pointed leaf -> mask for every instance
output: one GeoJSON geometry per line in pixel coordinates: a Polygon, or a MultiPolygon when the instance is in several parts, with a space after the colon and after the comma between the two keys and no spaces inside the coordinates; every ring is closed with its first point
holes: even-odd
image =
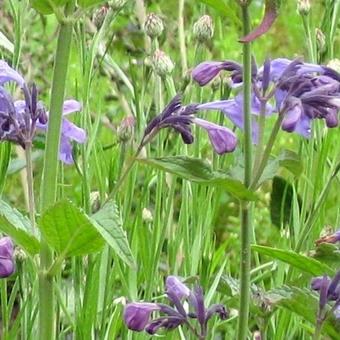
{"type": "Polygon", "coordinates": [[[318,261],[312,258],[302,255],[290,250],[279,249],[263,246],[256,245],[252,245],[253,250],[259,253],[284,262],[300,270],[305,273],[310,274],[314,276],[320,276],[325,274],[334,275],[334,270],[325,264],[318,261]]]}
{"type": "Polygon", "coordinates": [[[103,208],[93,215],[92,214],[91,219],[97,223],[93,224],[104,239],[122,260],[128,265],[134,268],[135,264],[135,261],[129,245],[126,233],[123,229],[122,224],[121,218],[119,214],[118,209],[114,202],[110,202],[105,204],[103,208]]]}
{"type": "Polygon", "coordinates": [[[180,177],[199,184],[211,186],[216,186],[224,189],[236,198],[248,200],[256,200],[257,196],[253,191],[247,189],[239,180],[229,177],[220,171],[213,171],[210,165],[206,162],[197,158],[192,158],[185,156],[174,156],[170,157],[153,158],[143,159],[138,159],[139,162],[149,165],[153,167],[176,175],[180,177]]]}
{"type": "Polygon", "coordinates": [[[3,201],[0,201],[0,231],[9,236],[13,239],[16,244],[17,244],[30,254],[33,255],[39,252],[40,245],[38,240],[33,234],[32,227],[30,221],[18,211],[3,201]]]}
{"type": "Polygon", "coordinates": [[[102,248],[104,241],[89,217],[80,209],[72,204],[70,201],[65,200],[57,202],[54,206],[47,209],[42,216],[39,224],[43,235],[48,244],[64,257],[89,254],[98,251],[102,248]]]}

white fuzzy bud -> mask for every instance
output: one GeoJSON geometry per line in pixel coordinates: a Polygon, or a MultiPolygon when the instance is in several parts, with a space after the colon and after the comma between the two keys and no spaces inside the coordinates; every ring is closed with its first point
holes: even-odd
{"type": "Polygon", "coordinates": [[[163,51],[159,50],[156,50],[152,58],[152,63],[155,73],[161,77],[165,77],[171,74],[174,68],[174,64],[168,55],[166,55],[163,51]]]}
{"type": "Polygon", "coordinates": [[[195,22],[193,28],[193,32],[194,38],[198,40],[200,42],[206,42],[210,40],[213,36],[214,31],[212,19],[209,15],[204,15],[195,22]]]}
{"type": "Polygon", "coordinates": [[[159,37],[162,33],[164,29],[163,21],[162,21],[160,17],[153,13],[151,13],[147,15],[144,25],[144,30],[147,35],[152,39],[159,37]]]}
{"type": "Polygon", "coordinates": [[[300,15],[308,15],[310,11],[311,5],[309,0],[298,0],[297,5],[297,10],[300,15]]]}

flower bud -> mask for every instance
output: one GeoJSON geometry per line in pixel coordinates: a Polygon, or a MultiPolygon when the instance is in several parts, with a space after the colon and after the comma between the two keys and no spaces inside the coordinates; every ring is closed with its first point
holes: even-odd
{"type": "Polygon", "coordinates": [[[156,50],[152,58],[152,62],[155,73],[161,77],[164,77],[171,74],[174,68],[174,65],[172,61],[169,56],[167,56],[164,52],[160,50],[156,50]]]}
{"type": "Polygon", "coordinates": [[[13,257],[14,249],[13,243],[10,237],[4,237],[0,239],[0,278],[4,278],[8,277],[13,274],[14,270],[15,270],[14,259],[13,257]]]}
{"type": "Polygon", "coordinates": [[[95,10],[92,17],[92,21],[98,30],[100,29],[108,12],[109,8],[109,7],[104,5],[104,6],[95,10]]]}
{"type": "Polygon", "coordinates": [[[212,19],[209,15],[204,15],[195,22],[193,28],[193,34],[195,39],[202,43],[209,41],[213,36],[214,31],[212,19]]]}
{"type": "Polygon", "coordinates": [[[132,135],[133,135],[133,131],[135,123],[135,118],[131,115],[126,117],[121,121],[121,123],[117,130],[118,138],[121,142],[125,142],[129,141],[132,135]]]}
{"type": "Polygon", "coordinates": [[[324,51],[326,43],[326,38],[323,32],[318,28],[315,29],[316,40],[317,46],[319,51],[324,51]]]}
{"type": "Polygon", "coordinates": [[[298,13],[301,15],[308,15],[310,11],[311,5],[309,0],[298,0],[297,9],[298,13]]]}
{"type": "Polygon", "coordinates": [[[153,13],[151,13],[147,15],[144,25],[144,30],[147,35],[152,39],[159,37],[162,33],[164,29],[164,26],[162,21],[160,17],[153,13]]]}

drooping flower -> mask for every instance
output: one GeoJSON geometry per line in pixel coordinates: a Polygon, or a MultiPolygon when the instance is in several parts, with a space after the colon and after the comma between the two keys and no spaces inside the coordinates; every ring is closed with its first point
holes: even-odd
{"type": "Polygon", "coordinates": [[[194,124],[204,129],[208,132],[209,138],[214,149],[219,154],[223,154],[228,152],[232,152],[235,148],[237,143],[236,135],[228,128],[194,117],[200,105],[196,104],[191,104],[186,106],[182,106],[180,96],[176,95],[171,101],[161,114],[152,119],[147,126],[142,139],[141,146],[142,146],[151,141],[153,137],[157,134],[160,129],[167,128],[172,128],[181,134],[184,143],[189,144],[193,143],[194,139],[191,130],[191,125],[194,124]]]}
{"type": "MultiPolygon", "coordinates": [[[[125,306],[124,313],[124,321],[128,328],[132,330],[139,331],[145,330],[148,334],[155,334],[161,328],[168,330],[174,329],[181,325],[189,324],[189,319],[197,319],[199,328],[195,327],[195,334],[206,335],[207,323],[215,313],[223,320],[228,318],[229,314],[226,308],[220,304],[213,304],[210,308],[206,308],[204,304],[203,288],[197,286],[191,291],[177,276],[169,276],[166,280],[166,294],[169,301],[170,305],[159,303],[130,303],[125,306]],[[153,312],[157,312],[161,315],[153,320],[151,317],[153,312]],[[189,305],[189,311],[183,306],[186,300],[189,305]]],[[[193,326],[189,327],[192,331],[193,326]]]]}
{"type": "MultiPolygon", "coordinates": [[[[6,140],[21,145],[24,149],[27,144],[31,144],[38,128],[46,132],[48,125],[48,115],[42,102],[38,100],[38,91],[34,84],[29,88],[22,76],[8,65],[5,61],[0,60],[0,140],[6,140]],[[18,100],[14,101],[12,97],[3,86],[6,82],[15,82],[22,90],[24,96],[24,100],[18,100]]],[[[60,150],[59,159],[68,164],[73,164],[72,147],[71,140],[82,143],[86,142],[86,132],[63,117],[61,132],[60,150]]],[[[81,110],[81,104],[74,100],[65,100],[63,111],[64,115],[81,110]]]]}
{"type": "Polygon", "coordinates": [[[14,250],[13,243],[10,237],[4,237],[0,239],[0,278],[5,278],[13,274],[14,270],[15,270],[15,266],[13,254],[14,250]]]}

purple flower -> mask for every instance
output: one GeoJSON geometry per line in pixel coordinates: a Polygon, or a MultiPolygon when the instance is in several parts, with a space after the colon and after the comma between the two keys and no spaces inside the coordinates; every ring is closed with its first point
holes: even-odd
{"type": "Polygon", "coordinates": [[[5,278],[13,274],[15,267],[13,255],[14,249],[12,241],[10,237],[4,237],[0,239],[0,278],[5,278]]]}
{"type": "MultiPolygon", "coordinates": [[[[207,323],[213,314],[218,314],[222,320],[228,318],[228,313],[226,309],[223,305],[219,304],[212,305],[210,308],[206,309],[204,305],[203,289],[197,285],[192,291],[176,276],[169,276],[166,280],[166,292],[170,305],[159,303],[131,303],[127,304],[124,310],[124,321],[128,328],[132,330],[139,331],[145,330],[148,334],[155,334],[161,328],[168,330],[174,329],[181,325],[189,324],[189,319],[197,319],[200,329],[195,329],[195,334],[206,335],[207,323]],[[151,313],[157,311],[161,314],[158,318],[151,320],[151,313]],[[191,311],[188,312],[184,307],[182,300],[186,300],[189,304],[191,311]]],[[[191,330],[194,328],[191,325],[191,330]]]]}
{"type": "Polygon", "coordinates": [[[128,328],[135,331],[143,331],[149,322],[152,312],[160,310],[160,308],[157,304],[153,303],[130,303],[125,306],[124,311],[124,321],[128,328]]]}
{"type": "Polygon", "coordinates": [[[198,118],[194,118],[193,122],[197,125],[205,129],[208,133],[210,141],[216,153],[221,155],[228,152],[232,152],[235,150],[237,143],[237,138],[235,134],[229,128],[218,125],[198,118]]]}
{"type": "MultiPolygon", "coordinates": [[[[62,122],[60,143],[59,158],[62,161],[66,164],[74,164],[72,146],[72,141],[79,143],[85,143],[87,138],[85,130],[78,127],[74,124],[65,118],[63,118],[62,122]]],[[[63,117],[73,112],[81,111],[82,107],[78,101],[74,100],[65,100],[63,107],[63,117]]],[[[48,123],[44,124],[37,124],[37,127],[42,130],[46,131],[48,127],[48,123]]]]}
{"type": "Polygon", "coordinates": [[[161,128],[172,128],[181,134],[184,143],[189,144],[193,143],[194,139],[191,130],[191,124],[195,124],[203,128],[207,131],[213,147],[218,154],[222,154],[227,152],[231,152],[235,149],[236,143],[236,137],[234,133],[227,128],[223,127],[195,117],[196,112],[201,105],[195,104],[191,104],[186,106],[182,106],[180,96],[176,95],[160,115],[157,116],[150,121],[145,130],[140,147],[145,145],[152,140],[152,139],[158,132],[161,128]]]}
{"type": "Polygon", "coordinates": [[[340,230],[337,230],[337,231],[329,235],[324,236],[314,242],[318,245],[322,243],[335,243],[340,242],[340,230]]]}
{"type": "Polygon", "coordinates": [[[0,85],[2,86],[7,82],[13,81],[17,83],[20,87],[23,87],[25,83],[25,82],[22,76],[16,71],[8,65],[5,61],[1,60],[0,61],[0,85]]]}

